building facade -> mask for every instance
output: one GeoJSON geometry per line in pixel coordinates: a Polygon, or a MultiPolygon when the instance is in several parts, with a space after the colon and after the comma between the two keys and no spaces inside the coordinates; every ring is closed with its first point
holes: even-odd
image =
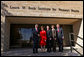
{"type": "MultiPolygon", "coordinates": [[[[27,28],[33,28],[34,26],[34,24],[45,25],[43,26],[50,25],[50,27],[53,23],[54,25],[58,24],[61,24],[63,28],[64,32],[64,45],[67,46],[69,45],[69,36],[68,38],[69,33],[73,32],[74,33],[79,36],[83,38],[83,1],[1,1],[1,51],[4,51],[9,50],[11,45],[10,46],[10,42],[11,44],[13,39],[11,41],[10,38],[13,38],[15,37],[10,35],[16,35],[14,34],[18,35],[15,33],[11,33],[15,31],[13,30],[14,31],[10,30],[13,28],[10,28],[14,25],[15,27],[14,28],[18,26],[19,28],[21,27],[25,27],[30,26],[27,28]]],[[[83,45],[83,41],[82,41],[76,37],[74,37],[74,40],[82,45],[83,45]]],[[[76,44],[75,47],[78,47],[76,44]]],[[[19,36],[14,36],[17,37],[19,36]]]]}

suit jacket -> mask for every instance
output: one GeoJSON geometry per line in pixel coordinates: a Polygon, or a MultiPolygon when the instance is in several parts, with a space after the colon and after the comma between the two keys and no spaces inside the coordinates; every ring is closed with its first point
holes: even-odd
{"type": "Polygon", "coordinates": [[[51,32],[52,31],[48,30],[46,32],[47,39],[46,44],[47,42],[47,47],[51,45],[51,39],[50,41],[51,36],[51,32]]]}
{"type": "Polygon", "coordinates": [[[63,33],[63,29],[61,28],[59,28],[59,33],[57,29],[56,28],[57,38],[62,38],[64,36],[63,33]]]}
{"type": "Polygon", "coordinates": [[[51,39],[52,38],[56,38],[56,30],[53,30],[53,32],[51,28],[51,39]]]}
{"type": "Polygon", "coordinates": [[[35,28],[33,30],[33,41],[34,43],[38,43],[39,39],[39,38],[38,34],[39,34],[39,30],[38,28],[38,32],[37,32],[35,28]]]}
{"type": "Polygon", "coordinates": [[[47,39],[51,38],[51,37],[50,34],[51,36],[50,32],[51,34],[50,30],[48,30],[46,31],[47,39]]]}

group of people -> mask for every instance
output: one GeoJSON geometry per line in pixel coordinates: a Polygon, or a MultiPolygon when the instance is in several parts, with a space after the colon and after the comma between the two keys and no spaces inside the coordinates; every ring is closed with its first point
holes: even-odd
{"type": "Polygon", "coordinates": [[[39,31],[38,26],[38,24],[36,24],[34,29],[33,30],[33,53],[38,53],[38,48],[40,43],[41,50],[43,52],[45,52],[45,46],[47,46],[47,52],[52,52],[50,51],[56,52],[56,46],[58,43],[59,51],[59,52],[63,52],[63,41],[64,37],[63,32],[62,26],[61,28],[59,24],[56,25],[57,28],[55,30],[54,26],[55,27],[54,25],[51,26],[51,30],[49,26],[46,26],[47,31],[46,29],[45,31],[43,26],[41,26],[41,31],[39,31]],[[40,42],[39,41],[40,38],[40,42]]]}

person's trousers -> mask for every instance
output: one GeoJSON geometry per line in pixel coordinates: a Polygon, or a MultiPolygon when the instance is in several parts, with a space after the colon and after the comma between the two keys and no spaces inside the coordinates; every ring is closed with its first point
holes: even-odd
{"type": "Polygon", "coordinates": [[[47,52],[51,52],[51,41],[50,41],[48,42],[47,43],[47,52]]]}
{"type": "Polygon", "coordinates": [[[52,42],[52,44],[53,52],[57,51],[56,50],[56,40],[53,39],[52,42]]]}
{"type": "Polygon", "coordinates": [[[62,38],[58,38],[58,41],[59,51],[63,51],[63,42],[62,38]]]}
{"type": "Polygon", "coordinates": [[[39,44],[35,43],[33,45],[33,53],[38,53],[38,45],[39,44]]]}
{"type": "Polygon", "coordinates": [[[59,51],[63,51],[63,44],[61,42],[59,45],[59,51]]]}

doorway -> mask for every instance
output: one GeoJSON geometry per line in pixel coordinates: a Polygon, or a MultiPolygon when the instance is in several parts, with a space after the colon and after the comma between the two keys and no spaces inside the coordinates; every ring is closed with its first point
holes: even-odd
{"type": "MultiPolygon", "coordinates": [[[[12,24],[10,25],[10,48],[32,48],[33,46],[32,36],[33,34],[32,34],[32,30],[34,27],[35,24],[12,24]]],[[[63,28],[63,31],[64,31],[64,44],[63,44],[66,47],[70,46],[70,43],[69,43],[69,35],[68,35],[70,32],[73,32],[73,25],[69,25],[69,24],[67,25],[60,24],[60,25],[63,28]]],[[[43,25],[46,31],[46,26],[49,25],[49,27],[51,27],[51,25],[55,25],[55,29],[56,29],[56,24],[39,24],[39,28],[41,27],[41,25],[43,25]]],[[[51,29],[51,28],[50,28],[51,29]]]]}

